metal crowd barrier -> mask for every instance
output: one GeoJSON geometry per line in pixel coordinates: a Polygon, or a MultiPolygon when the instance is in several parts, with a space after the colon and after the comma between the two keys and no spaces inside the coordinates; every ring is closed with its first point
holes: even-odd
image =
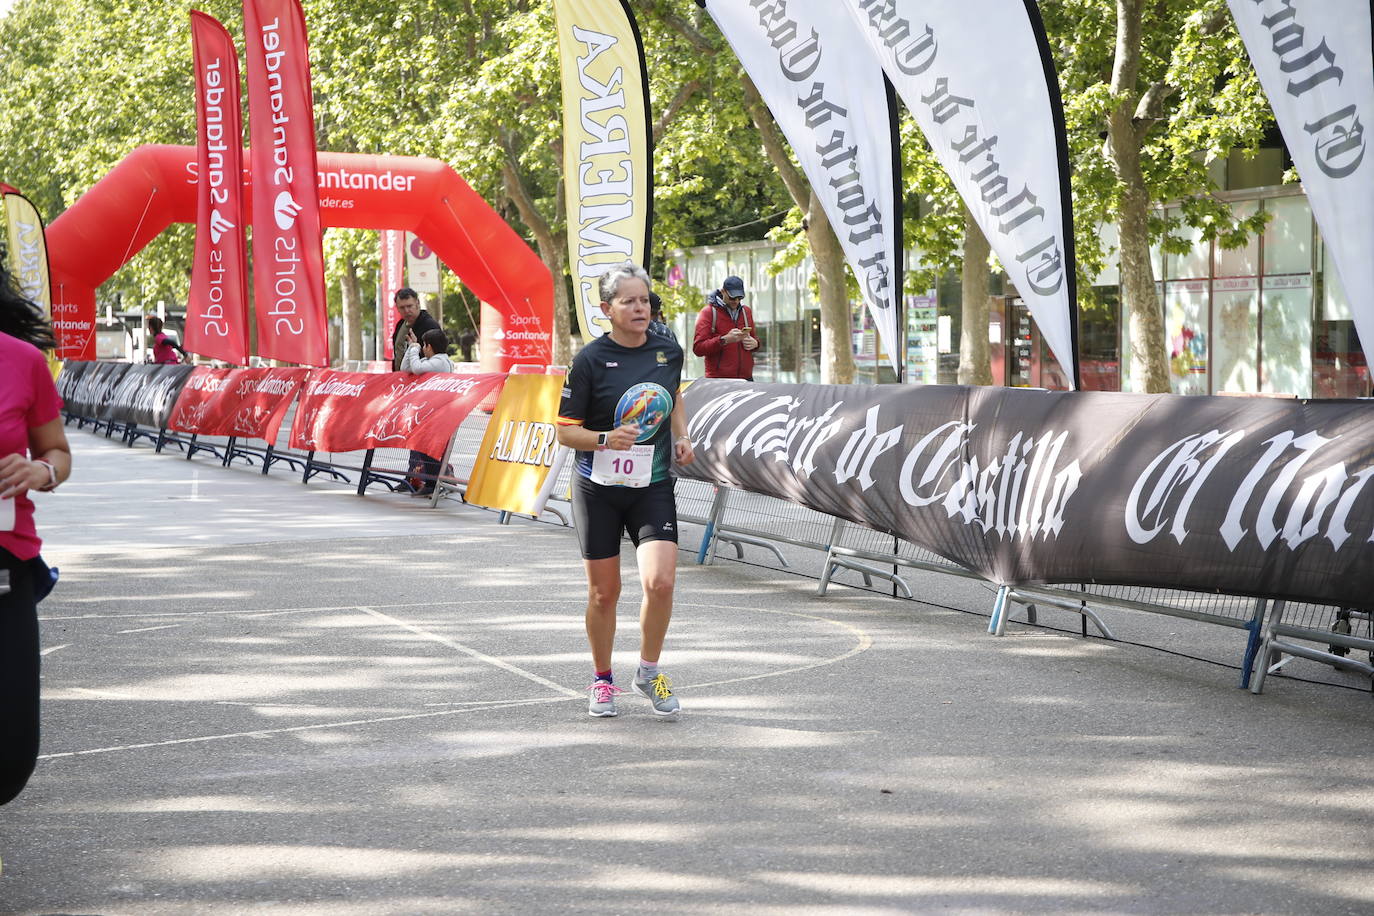
{"type": "MultiPolygon", "coordinates": [[[[1247,631],[1240,685],[1260,694],[1268,674],[1279,672],[1298,657],[1369,677],[1374,692],[1374,628],[1369,610],[1143,586],[1041,585],[999,587],[987,631],[1001,637],[1015,607],[1023,607],[1028,623],[1036,624],[1039,607],[1052,607],[1081,615],[1083,636],[1090,622],[1107,640],[1116,638],[1102,614],[1137,610],[1247,631]]],[[[819,566],[817,595],[825,595],[841,570],[856,572],[870,589],[875,578],[891,582],[894,594],[911,599],[914,591],[903,576],[903,569],[982,579],[977,574],[908,541],[783,500],[683,477],[676,486],[679,521],[703,527],[696,561],[704,566],[714,563],[723,542],[742,560],[747,546],[767,551],[784,569],[795,569],[783,547],[812,552],[819,566]]],[[[322,474],[356,487],[359,496],[376,483],[395,491],[410,473],[408,449],[378,449],[367,452],[359,465],[354,453],[298,452],[288,446],[294,403],[272,443],[141,429],[133,424],[67,415],[67,421],[111,439],[116,432],[129,447],[146,438],[159,453],[174,446],[190,461],[202,452],[214,455],[226,468],[239,459],[268,473],[278,462],[302,473],[302,483],[322,474]]],[[[428,504],[435,506],[445,497],[464,497],[490,417],[474,409],[455,432],[428,504]]],[[[572,462],[564,462],[546,510],[566,526],[572,525],[569,503],[572,462]]]]}

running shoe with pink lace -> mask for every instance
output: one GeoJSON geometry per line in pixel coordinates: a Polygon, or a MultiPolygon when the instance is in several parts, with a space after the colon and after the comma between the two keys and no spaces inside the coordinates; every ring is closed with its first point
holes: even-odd
{"type": "Polygon", "coordinates": [[[588,714],[593,717],[613,717],[619,715],[615,697],[626,691],[607,681],[596,680],[587,689],[590,695],[588,714]]]}

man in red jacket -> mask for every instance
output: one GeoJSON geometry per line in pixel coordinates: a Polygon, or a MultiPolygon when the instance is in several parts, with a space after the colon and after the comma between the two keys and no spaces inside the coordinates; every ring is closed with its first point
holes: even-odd
{"type": "Polygon", "coordinates": [[[754,354],[760,343],[754,332],[752,313],[743,302],[745,292],[743,281],[738,276],[728,276],[720,289],[711,293],[696,322],[692,352],[705,359],[705,375],[709,378],[732,378],[752,381],[754,354]]]}

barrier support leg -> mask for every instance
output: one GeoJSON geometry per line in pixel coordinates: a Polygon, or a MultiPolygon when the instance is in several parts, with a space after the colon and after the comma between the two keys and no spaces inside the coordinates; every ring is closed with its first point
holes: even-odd
{"type": "Polygon", "coordinates": [[[273,460],[274,444],[268,442],[264,457],[261,471],[262,475],[267,476],[273,460]]]}
{"type": "MultiPolygon", "coordinates": [[[[428,501],[430,508],[437,508],[439,502],[446,492],[444,480],[451,465],[451,458],[457,443],[458,432],[456,428],[449,440],[435,475],[435,479],[431,484],[432,492],[428,501]]],[[[507,518],[502,524],[509,523],[507,518]]]]}
{"type": "Polygon", "coordinates": [[[716,490],[710,515],[704,531],[702,541],[697,558],[698,565],[708,565],[708,555],[713,558],[713,547],[715,539],[715,532],[726,503],[727,495],[727,488],[718,486],[716,490]]]}
{"type": "Polygon", "coordinates": [[[196,451],[196,445],[198,434],[193,433],[186,451],[185,459],[189,461],[191,460],[196,451]]]}
{"type": "Polygon", "coordinates": [[[313,458],[316,453],[313,449],[308,451],[304,465],[302,480],[303,484],[308,483],[313,473],[313,458]]]}
{"type": "Polygon", "coordinates": [[[1010,590],[1008,586],[1001,586],[998,590],[994,604],[993,612],[989,622],[988,631],[990,635],[1000,636],[1004,634],[1006,616],[1009,602],[1008,595],[1010,590]]]}
{"type": "Polygon", "coordinates": [[[371,470],[375,449],[368,449],[366,452],[356,492],[358,496],[363,496],[370,480],[371,470]]]}
{"type": "Polygon", "coordinates": [[[1240,680],[1240,689],[1246,689],[1250,688],[1254,665],[1263,639],[1263,627],[1268,600],[1261,598],[1255,601],[1254,613],[1244,628],[1248,631],[1248,636],[1240,680]]]}
{"type": "Polygon", "coordinates": [[[1269,614],[1267,623],[1264,627],[1264,639],[1254,663],[1254,675],[1251,681],[1250,691],[1254,694],[1260,694],[1271,665],[1275,662],[1278,653],[1271,648],[1276,636],[1277,627],[1281,624],[1286,606],[1286,600],[1279,600],[1274,602],[1269,614]]]}
{"type": "Polygon", "coordinates": [[[237,437],[231,435],[226,444],[225,452],[222,462],[222,467],[229,467],[233,457],[237,437]]]}

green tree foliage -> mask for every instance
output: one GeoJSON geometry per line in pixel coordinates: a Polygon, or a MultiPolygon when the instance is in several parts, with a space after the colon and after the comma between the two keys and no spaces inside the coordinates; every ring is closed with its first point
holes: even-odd
{"type": "Polygon", "coordinates": [[[1200,229],[1204,237],[1233,248],[1263,227],[1263,215],[1239,220],[1226,202],[1213,195],[1212,165],[1235,150],[1253,152],[1273,119],[1224,0],[1060,0],[1040,5],[1060,72],[1074,168],[1074,201],[1080,288],[1086,290],[1105,260],[1096,230],[1106,222],[1119,226],[1123,302],[1129,317],[1135,385],[1147,391],[1169,391],[1162,311],[1148,254],[1151,242],[1160,242],[1166,250],[1185,251],[1188,245],[1175,234],[1183,223],[1200,229]],[[1156,207],[1171,200],[1181,202],[1181,216],[1167,221],[1156,207]]]}

